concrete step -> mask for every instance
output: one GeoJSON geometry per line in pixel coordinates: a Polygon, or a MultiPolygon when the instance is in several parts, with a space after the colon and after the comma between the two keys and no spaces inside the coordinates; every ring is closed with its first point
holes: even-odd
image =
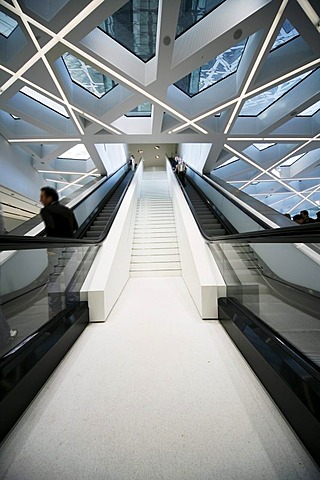
{"type": "Polygon", "coordinates": [[[136,264],[144,263],[145,264],[151,264],[149,263],[156,264],[178,262],[180,262],[180,258],[179,254],[160,254],[154,255],[147,254],[143,255],[132,255],[131,260],[131,265],[136,264]]]}
{"type": "Polygon", "coordinates": [[[130,271],[129,277],[133,277],[173,277],[181,276],[181,270],[163,270],[159,271],[130,271]]]}
{"type": "Polygon", "coordinates": [[[154,241],[148,241],[148,242],[141,240],[143,241],[135,242],[133,243],[132,252],[143,249],[146,250],[169,249],[178,249],[178,245],[177,238],[174,239],[170,241],[170,239],[165,239],[165,241],[160,242],[156,240],[154,241]]]}
{"type": "Polygon", "coordinates": [[[161,248],[163,244],[159,244],[159,248],[150,248],[132,249],[132,258],[143,257],[147,255],[153,256],[164,255],[171,255],[169,256],[178,255],[179,257],[179,251],[178,247],[166,248],[161,248]]]}
{"type": "Polygon", "coordinates": [[[163,270],[167,271],[172,270],[181,270],[181,266],[180,262],[152,262],[148,263],[139,263],[131,264],[130,269],[130,271],[159,271],[163,270]]]}

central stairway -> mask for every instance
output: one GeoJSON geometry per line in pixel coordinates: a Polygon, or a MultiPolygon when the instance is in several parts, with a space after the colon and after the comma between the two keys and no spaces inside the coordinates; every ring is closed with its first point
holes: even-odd
{"type": "Polygon", "coordinates": [[[177,276],[181,276],[181,268],[178,244],[173,207],[171,197],[170,197],[166,171],[158,169],[158,170],[144,170],[141,186],[141,194],[138,201],[133,242],[130,272],[130,277],[138,277],[177,276]]]}

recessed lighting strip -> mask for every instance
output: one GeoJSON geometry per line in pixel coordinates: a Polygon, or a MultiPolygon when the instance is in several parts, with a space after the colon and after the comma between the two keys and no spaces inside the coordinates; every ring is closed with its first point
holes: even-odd
{"type": "MultiPolygon", "coordinates": [[[[57,34],[46,28],[45,31],[52,36],[56,43],[61,42],[74,52],[76,52],[104,71],[117,78],[120,82],[125,84],[143,95],[162,107],[167,111],[171,113],[185,122],[191,125],[202,133],[207,134],[208,132],[204,129],[191,121],[179,112],[133,83],[133,82],[125,78],[125,77],[104,64],[66,40],[65,40],[64,36],[68,34],[76,25],[84,19],[86,15],[102,3],[105,0],[93,0],[83,11],[80,19],[80,14],[57,34]],[[89,8],[88,12],[83,12],[89,8]]],[[[43,26],[39,23],[34,21],[27,15],[23,14],[29,23],[36,24],[37,27],[43,30],[43,26]]],[[[34,62],[23,71],[20,69],[15,75],[15,79],[14,81],[36,62],[34,62]]],[[[48,47],[48,43],[46,50],[42,49],[42,53],[48,53],[46,52],[55,45],[48,47]]],[[[19,15],[19,10],[10,8],[10,10],[19,15]]],[[[7,84],[11,79],[3,85],[3,91],[8,88],[7,84]]],[[[39,51],[36,58],[39,59],[39,51]]],[[[9,86],[14,82],[12,81],[9,86]]]]}
{"type": "MultiPolygon", "coordinates": [[[[296,148],[288,154],[284,156],[281,160],[279,160],[269,167],[266,171],[266,172],[270,173],[268,171],[273,169],[277,166],[281,164],[286,160],[302,149],[310,143],[316,140],[316,139],[320,139],[320,134],[319,134],[314,137],[296,148]]],[[[245,188],[247,185],[253,181],[255,181],[263,174],[260,174],[255,177],[249,182],[241,187],[239,188],[241,189],[245,188]]]]}
{"type": "Polygon", "coordinates": [[[43,62],[49,74],[57,88],[69,112],[72,119],[79,131],[81,135],[84,135],[84,131],[78,119],[73,111],[70,106],[67,98],[61,86],[54,73],[52,68],[44,54],[27,20],[26,17],[22,11],[19,4],[16,0],[12,0],[15,6],[32,41],[37,50],[40,54],[43,62]]]}
{"type": "MultiPolygon", "coordinates": [[[[310,196],[311,196],[315,193],[320,190],[320,185],[318,185],[308,196],[307,194],[306,200],[308,200],[310,196]]],[[[304,200],[299,201],[294,207],[293,207],[287,212],[290,213],[300,205],[302,204],[304,200]]],[[[317,205],[316,203],[315,205],[317,205]]]]}
{"type": "Polygon", "coordinates": [[[224,131],[224,135],[228,133],[239,110],[243,100],[247,92],[255,74],[266,51],[272,38],[281,18],[289,0],[283,0],[280,6],[277,14],[274,19],[266,37],[260,50],[256,58],[253,66],[249,74],[239,98],[230,117],[226,127],[224,131]]]}
{"type": "Polygon", "coordinates": [[[19,139],[8,139],[7,141],[10,143],[47,143],[68,142],[80,142],[82,138],[23,138],[19,139]]]}
{"type": "MultiPolygon", "coordinates": [[[[80,176],[84,174],[84,172],[65,171],[53,170],[45,170],[41,169],[36,171],[39,173],[48,173],[53,174],[70,175],[80,175],[80,176]]],[[[100,176],[100,174],[94,173],[93,176],[100,176]]]]}
{"type": "Polygon", "coordinates": [[[284,141],[289,142],[304,141],[302,142],[309,141],[320,141],[320,138],[312,137],[230,137],[226,139],[228,140],[226,141],[248,142],[246,141],[255,142],[269,142],[269,141],[273,142],[277,142],[284,141]]]}
{"type": "MultiPolygon", "coordinates": [[[[44,26],[27,15],[23,14],[23,15],[28,22],[34,25],[52,37],[50,41],[41,49],[41,54],[39,51],[14,74],[12,78],[11,78],[0,87],[0,93],[2,93],[6,90],[22,75],[30,68],[45,54],[50,50],[59,42],[88,15],[105,0],[92,0],[93,1],[88,5],[70,22],[57,34],[56,34],[44,26]]],[[[21,16],[19,12],[19,8],[13,6],[6,1],[2,0],[2,5],[9,10],[19,16],[21,16]]],[[[23,22],[22,16],[21,18],[23,22]]]]}
{"type": "Polygon", "coordinates": [[[96,168],[85,174],[76,180],[72,182],[70,182],[67,186],[63,187],[59,190],[58,189],[58,193],[60,193],[71,186],[74,185],[78,184],[78,182],[88,177],[88,176],[92,176],[98,169],[96,168]]]}
{"type": "MultiPolygon", "coordinates": [[[[243,154],[243,153],[238,152],[234,149],[226,144],[225,143],[224,147],[235,155],[242,159],[262,172],[259,175],[253,179],[249,180],[251,181],[246,183],[248,185],[254,181],[259,177],[264,174],[268,175],[280,184],[305,200],[306,200],[314,205],[316,204],[312,201],[308,199],[299,192],[289,185],[284,182],[278,177],[274,175],[270,172],[254,162],[243,154]]],[[[245,186],[240,187],[240,191],[241,190],[247,185],[243,185],[245,186]]],[[[270,167],[268,168],[272,169],[275,167],[270,167]]]]}

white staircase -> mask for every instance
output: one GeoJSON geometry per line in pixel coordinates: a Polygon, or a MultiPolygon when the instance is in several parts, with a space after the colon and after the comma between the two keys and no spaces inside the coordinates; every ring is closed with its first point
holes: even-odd
{"type": "Polygon", "coordinates": [[[146,170],[143,174],[141,189],[141,195],[138,201],[133,242],[130,272],[130,277],[136,277],[177,276],[181,276],[181,268],[177,236],[172,202],[169,193],[167,178],[165,170],[154,170],[150,171],[146,170]]]}

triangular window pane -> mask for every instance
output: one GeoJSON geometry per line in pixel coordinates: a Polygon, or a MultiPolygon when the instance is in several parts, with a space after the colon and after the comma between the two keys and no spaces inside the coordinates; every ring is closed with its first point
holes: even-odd
{"type": "Polygon", "coordinates": [[[300,82],[312,72],[308,71],[279,85],[256,96],[251,98],[245,102],[240,113],[240,116],[257,116],[279,99],[300,82]]]}
{"type": "Polygon", "coordinates": [[[238,67],[246,44],[246,39],[236,45],[230,48],[199,68],[195,70],[175,83],[174,85],[180,89],[189,96],[192,97],[230,75],[236,72],[238,67]]]}
{"type": "Polygon", "coordinates": [[[190,2],[190,0],[181,0],[180,5],[179,16],[177,25],[176,38],[198,22],[205,16],[216,8],[226,0],[206,0],[208,1],[198,0],[190,2]]]}
{"type": "Polygon", "coordinates": [[[286,20],[281,28],[279,33],[271,49],[271,51],[285,44],[294,38],[298,37],[299,33],[293,26],[290,22],[289,20],[286,20]]]}
{"type": "Polygon", "coordinates": [[[95,69],[78,58],[67,52],[62,56],[62,57],[72,81],[80,86],[97,97],[100,98],[114,88],[118,84],[105,75],[95,69]]]}

